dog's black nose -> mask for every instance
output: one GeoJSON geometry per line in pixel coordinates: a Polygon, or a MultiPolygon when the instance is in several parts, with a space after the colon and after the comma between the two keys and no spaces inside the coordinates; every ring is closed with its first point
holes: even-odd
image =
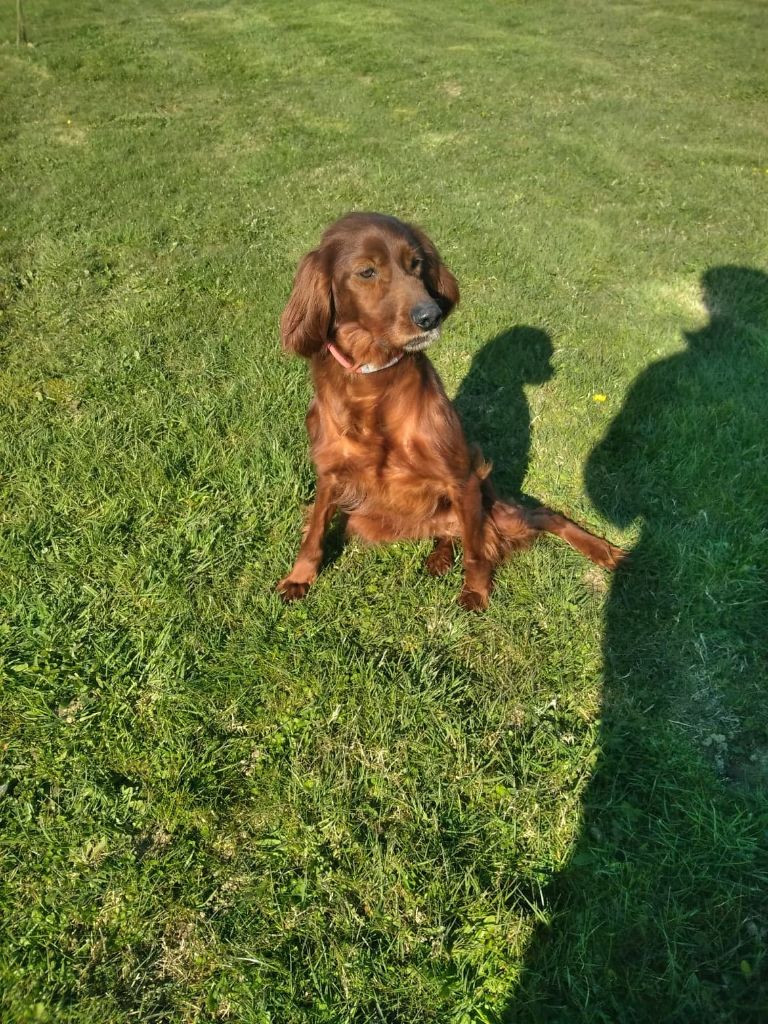
{"type": "Polygon", "coordinates": [[[442,313],[440,307],[434,302],[424,302],[414,307],[411,311],[411,318],[414,324],[425,330],[431,330],[437,326],[442,318],[442,313]]]}

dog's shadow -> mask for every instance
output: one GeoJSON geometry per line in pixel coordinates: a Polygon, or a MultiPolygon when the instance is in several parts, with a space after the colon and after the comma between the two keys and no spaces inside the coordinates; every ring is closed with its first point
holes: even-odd
{"type": "Polygon", "coordinates": [[[518,325],[504,331],[485,344],[474,357],[468,373],[461,384],[454,401],[469,442],[478,445],[486,459],[493,464],[494,489],[504,498],[521,500],[526,504],[538,504],[522,492],[528,468],[531,443],[531,416],[524,385],[545,383],[555,374],[552,365],[553,344],[548,333],[538,328],[518,325]]]}

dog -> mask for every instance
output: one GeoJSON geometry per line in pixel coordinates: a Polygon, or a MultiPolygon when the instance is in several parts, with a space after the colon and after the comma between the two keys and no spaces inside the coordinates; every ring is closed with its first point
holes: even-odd
{"type": "Polygon", "coordinates": [[[456,542],[462,542],[464,583],[458,601],[467,610],[482,610],[488,606],[495,567],[512,553],[529,545],[542,532],[554,533],[599,565],[613,570],[626,553],[546,507],[530,508],[497,499],[490,480],[490,467],[477,449],[468,445],[459,419],[425,350],[439,338],[441,325],[459,301],[459,286],[423,230],[390,216],[374,213],[349,213],[324,232],[319,245],[302,258],[279,326],[283,350],[309,359],[315,391],[305,420],[317,475],[316,498],[309,511],[298,556],[291,572],[276,585],[285,602],[303,598],[316,577],[322,560],[324,534],[337,509],[346,515],[346,533],[374,544],[405,539],[435,539],[425,567],[430,574],[443,575],[454,563],[456,542]]]}

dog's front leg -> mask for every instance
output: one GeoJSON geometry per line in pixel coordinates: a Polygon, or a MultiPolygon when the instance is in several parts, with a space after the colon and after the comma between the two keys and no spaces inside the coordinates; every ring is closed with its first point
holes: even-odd
{"type": "Polygon", "coordinates": [[[467,610],[482,610],[487,607],[492,584],[493,564],[484,552],[484,527],[485,513],[483,505],[482,486],[482,479],[473,472],[458,495],[455,504],[460,521],[463,550],[464,582],[458,602],[467,610]]]}
{"type": "Polygon", "coordinates": [[[277,590],[285,602],[301,599],[306,596],[309,587],[316,578],[323,554],[323,540],[325,532],[337,506],[334,500],[334,482],[328,477],[321,477],[318,481],[315,501],[309,512],[297,558],[290,574],[277,584],[277,590]]]}

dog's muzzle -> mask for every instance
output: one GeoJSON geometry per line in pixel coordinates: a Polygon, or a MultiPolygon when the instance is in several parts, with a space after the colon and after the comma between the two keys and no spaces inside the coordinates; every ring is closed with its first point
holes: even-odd
{"type": "Polygon", "coordinates": [[[404,347],[404,352],[412,353],[424,350],[440,338],[440,328],[436,327],[411,339],[404,347]]]}

